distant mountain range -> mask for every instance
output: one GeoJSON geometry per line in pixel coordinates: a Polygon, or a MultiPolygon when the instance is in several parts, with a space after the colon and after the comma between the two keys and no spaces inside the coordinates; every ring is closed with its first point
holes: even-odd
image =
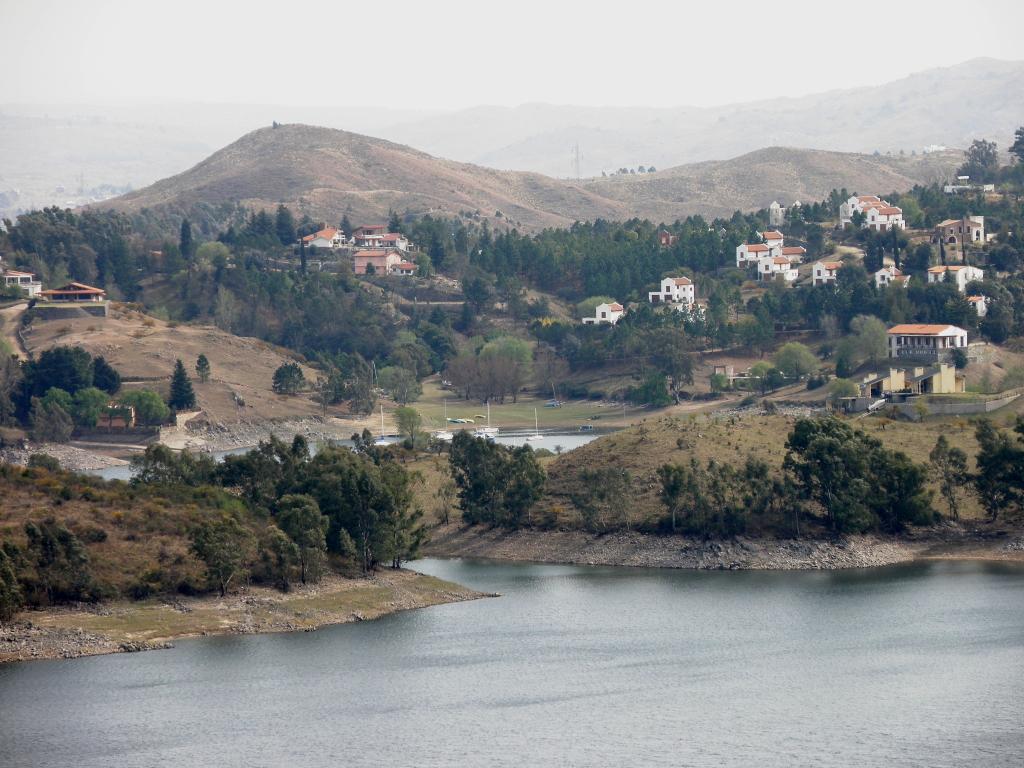
{"type": "Polygon", "coordinates": [[[286,125],[253,131],[185,172],[97,206],[133,212],[148,209],[175,223],[183,215],[208,218],[224,202],[271,209],[281,202],[304,214],[335,224],[344,213],[354,222],[382,222],[390,210],[455,217],[460,211],[478,211],[497,225],[513,224],[528,229],[567,225],[574,221],[597,218],[624,219],[636,216],[667,222],[695,213],[711,217],[767,205],[772,200],[820,200],[834,187],[884,193],[947,177],[962,158],[962,153],[947,152],[913,156],[875,156],[771,147],[726,161],[687,165],[652,173],[570,181],[527,172],[502,171],[436,158],[417,150],[380,139],[328,128],[300,125],[286,125]]]}
{"type": "MultiPolygon", "coordinates": [[[[556,178],[575,178],[574,149],[579,147],[579,173],[585,178],[640,165],[662,169],[693,163],[732,158],[767,147],[780,146],[865,154],[919,154],[930,144],[964,149],[974,137],[996,140],[1005,150],[1017,126],[1024,125],[1024,63],[977,59],[950,67],[925,71],[884,85],[711,108],[606,108],[529,104],[511,108],[484,106],[451,112],[330,106],[294,107],[267,105],[188,104],[111,107],[98,106],[0,105],[0,215],[46,204],[79,204],[111,193],[103,185],[138,188],[188,168],[239,136],[270,122],[316,124],[377,136],[447,159],[496,169],[533,172],[556,178]]],[[[632,185],[617,179],[609,194],[617,201],[619,186],[632,190],[632,185]]],[[[407,190],[414,202],[429,191],[407,190]]],[[[883,66],[873,62],[858,62],[862,66],[883,66]]]]}

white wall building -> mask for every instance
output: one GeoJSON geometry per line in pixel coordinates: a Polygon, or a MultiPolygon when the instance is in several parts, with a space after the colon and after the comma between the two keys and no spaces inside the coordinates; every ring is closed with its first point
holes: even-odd
{"type": "Polygon", "coordinates": [[[819,261],[814,264],[812,270],[812,285],[817,286],[837,283],[838,270],[842,267],[842,262],[836,261],[819,261]]]}
{"type": "Polygon", "coordinates": [[[581,319],[583,324],[616,324],[625,312],[624,307],[620,304],[616,302],[599,304],[596,308],[594,317],[586,317],[581,319]]]}
{"type": "Polygon", "coordinates": [[[904,274],[894,266],[887,266],[875,272],[873,276],[876,288],[881,288],[893,285],[906,286],[910,279],[910,276],[904,274]]]}
{"type": "Polygon", "coordinates": [[[792,282],[796,280],[798,276],[798,271],[792,264],[788,258],[780,255],[781,256],[771,256],[760,259],[757,266],[758,280],[775,280],[780,274],[786,282],[792,282]]]}
{"type": "Polygon", "coordinates": [[[692,304],[695,300],[695,285],[688,277],[664,277],[661,282],[660,290],[649,293],[649,300],[652,304],[663,303],[679,303],[692,304]]]}
{"type": "Polygon", "coordinates": [[[968,345],[967,331],[956,326],[936,324],[901,324],[888,329],[889,358],[910,357],[925,357],[940,358],[953,349],[966,349],[968,345]]]}
{"type": "Polygon", "coordinates": [[[984,279],[984,271],[977,267],[966,265],[953,265],[949,266],[941,265],[928,268],[928,284],[943,282],[948,279],[956,282],[959,293],[965,293],[967,285],[974,281],[980,281],[984,279]]]}
{"type": "Polygon", "coordinates": [[[736,258],[737,268],[744,268],[752,264],[756,264],[762,259],[770,256],[779,255],[769,246],[765,244],[742,244],[736,248],[736,258]]]}
{"type": "Polygon", "coordinates": [[[861,227],[872,229],[876,231],[886,231],[890,229],[906,229],[901,209],[876,196],[869,195],[851,196],[847,201],[840,205],[840,225],[844,226],[852,222],[854,213],[864,214],[865,219],[861,227]]]}
{"type": "Polygon", "coordinates": [[[345,245],[347,241],[344,234],[340,229],[332,228],[327,228],[306,236],[302,238],[303,242],[309,247],[331,249],[339,248],[345,245]]]}
{"type": "Polygon", "coordinates": [[[979,295],[975,296],[968,296],[967,301],[973,305],[978,317],[982,318],[987,315],[988,305],[988,298],[983,295],[979,295]]]}
{"type": "Polygon", "coordinates": [[[16,270],[2,270],[0,273],[0,283],[6,288],[16,287],[22,290],[28,298],[34,298],[39,294],[42,289],[42,283],[37,280],[35,274],[16,270]]]}

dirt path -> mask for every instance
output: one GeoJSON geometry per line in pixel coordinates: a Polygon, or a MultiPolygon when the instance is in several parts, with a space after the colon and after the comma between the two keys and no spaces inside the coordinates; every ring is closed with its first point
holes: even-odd
{"type": "Polygon", "coordinates": [[[21,303],[0,310],[0,336],[9,343],[16,357],[20,360],[26,360],[27,356],[17,335],[17,329],[21,326],[22,318],[28,307],[28,303],[21,303]]]}

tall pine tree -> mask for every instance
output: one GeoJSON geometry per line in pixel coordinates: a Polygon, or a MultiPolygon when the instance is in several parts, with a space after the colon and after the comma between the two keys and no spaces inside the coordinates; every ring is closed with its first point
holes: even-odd
{"type": "Polygon", "coordinates": [[[210,376],[211,370],[210,364],[207,357],[201,353],[197,358],[195,366],[197,375],[200,381],[204,383],[208,381],[210,376]]]}
{"type": "Polygon", "coordinates": [[[190,379],[181,360],[177,359],[170,385],[170,392],[168,403],[174,410],[187,410],[195,407],[196,401],[194,390],[190,379]]]}

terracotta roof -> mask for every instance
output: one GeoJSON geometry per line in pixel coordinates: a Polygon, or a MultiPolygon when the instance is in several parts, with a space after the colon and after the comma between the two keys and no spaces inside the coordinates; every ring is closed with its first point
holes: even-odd
{"type": "Polygon", "coordinates": [[[769,251],[769,246],[762,244],[748,244],[744,247],[746,247],[747,252],[756,252],[769,251]]]}
{"type": "Polygon", "coordinates": [[[879,214],[885,215],[889,215],[902,214],[902,209],[898,207],[892,206],[882,207],[878,209],[879,214]]]}
{"type": "Polygon", "coordinates": [[[948,267],[943,265],[939,266],[930,267],[928,270],[929,273],[936,273],[934,274],[941,273],[947,271],[948,267]]]}
{"type": "Polygon", "coordinates": [[[779,240],[784,238],[781,232],[775,231],[770,231],[761,234],[762,239],[767,240],[779,240]]]}
{"type": "Polygon", "coordinates": [[[985,302],[987,297],[979,295],[980,296],[971,296],[967,297],[967,301],[972,303],[985,302]]]}
{"type": "Polygon", "coordinates": [[[789,265],[790,263],[789,259],[785,257],[781,256],[777,256],[772,259],[773,263],[778,264],[784,264],[789,265]]]}
{"type": "Polygon", "coordinates": [[[397,233],[388,233],[383,236],[383,240],[387,242],[388,241],[396,241],[401,238],[404,238],[404,235],[397,233]]]}
{"type": "Polygon", "coordinates": [[[806,253],[806,249],[801,246],[791,246],[787,247],[782,247],[782,255],[795,255],[802,254],[806,253]]]}
{"type": "Polygon", "coordinates": [[[616,302],[609,305],[609,309],[612,311],[621,311],[623,310],[623,306],[616,302]]]}
{"type": "Polygon", "coordinates": [[[936,225],[938,227],[946,227],[956,225],[960,225],[962,221],[958,220],[949,219],[943,221],[936,225]]]}
{"type": "Polygon", "coordinates": [[[893,279],[896,281],[905,282],[910,280],[911,276],[905,275],[899,274],[901,275],[896,275],[893,279]]]}
{"type": "Polygon", "coordinates": [[[827,262],[819,262],[826,270],[833,271],[840,269],[843,265],[842,262],[832,261],[827,262]]]}
{"type": "Polygon", "coordinates": [[[903,324],[894,326],[888,330],[888,334],[893,335],[941,335],[951,329],[954,331],[963,331],[955,326],[939,324],[903,324]]]}
{"type": "Polygon", "coordinates": [[[1,272],[4,276],[13,277],[33,277],[36,275],[33,273],[26,272],[15,270],[9,270],[1,272]]]}
{"type": "Polygon", "coordinates": [[[872,201],[878,201],[881,199],[876,196],[870,195],[865,195],[863,196],[857,196],[857,200],[861,202],[872,201]]]}
{"type": "Polygon", "coordinates": [[[381,249],[376,249],[374,250],[361,250],[356,252],[353,256],[354,259],[363,258],[378,258],[386,256],[391,252],[381,249]]]}
{"type": "Polygon", "coordinates": [[[678,286],[683,285],[689,285],[693,283],[689,278],[685,277],[671,278],[674,282],[674,284],[678,286]]]}
{"type": "Polygon", "coordinates": [[[401,270],[415,270],[419,267],[416,264],[404,261],[396,265],[395,268],[401,270]]]}

